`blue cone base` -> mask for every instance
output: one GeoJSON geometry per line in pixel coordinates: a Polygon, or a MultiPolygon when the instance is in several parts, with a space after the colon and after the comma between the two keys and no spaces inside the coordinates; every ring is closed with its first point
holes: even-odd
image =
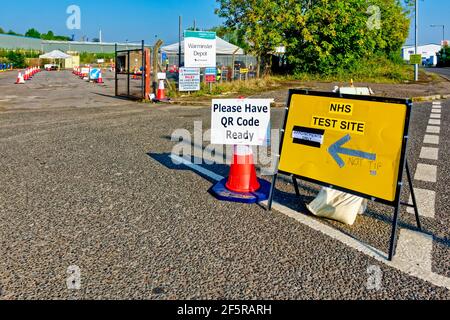
{"type": "Polygon", "coordinates": [[[241,203],[255,203],[263,201],[268,199],[270,191],[271,184],[267,181],[262,179],[257,179],[260,184],[260,189],[254,192],[248,193],[239,193],[228,190],[225,185],[228,179],[229,178],[225,178],[212,187],[209,191],[218,199],[224,201],[236,202],[241,203]]]}

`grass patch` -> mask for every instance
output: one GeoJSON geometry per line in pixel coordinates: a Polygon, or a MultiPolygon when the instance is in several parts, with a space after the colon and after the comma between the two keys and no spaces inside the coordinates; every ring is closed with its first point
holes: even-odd
{"type": "Polygon", "coordinates": [[[171,92],[170,95],[172,97],[196,97],[194,98],[203,97],[221,96],[230,95],[248,95],[257,93],[265,91],[274,90],[280,87],[281,85],[280,81],[279,81],[273,77],[267,77],[259,79],[252,79],[248,80],[219,83],[214,83],[210,89],[210,85],[205,83],[201,83],[201,88],[199,91],[193,92],[190,95],[171,92]]]}
{"type": "Polygon", "coordinates": [[[351,78],[356,82],[390,83],[403,83],[413,79],[414,73],[414,69],[412,65],[406,65],[403,61],[393,60],[383,57],[375,57],[368,59],[364,59],[354,63],[352,67],[348,70],[338,68],[326,75],[320,74],[298,73],[292,76],[282,77],[287,80],[310,81],[318,81],[331,82],[335,81],[344,82],[348,82],[351,78]]]}

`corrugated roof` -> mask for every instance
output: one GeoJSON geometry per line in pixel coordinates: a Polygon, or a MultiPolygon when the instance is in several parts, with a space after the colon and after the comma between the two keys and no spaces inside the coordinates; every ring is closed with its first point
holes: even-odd
{"type": "MultiPolygon", "coordinates": [[[[114,53],[115,43],[105,43],[70,41],[60,41],[46,40],[5,34],[0,34],[0,49],[18,49],[37,50],[47,52],[54,50],[60,50],[64,52],[69,51],[96,53],[114,53]]],[[[141,47],[141,43],[117,43],[119,50],[136,49],[141,47]]]]}

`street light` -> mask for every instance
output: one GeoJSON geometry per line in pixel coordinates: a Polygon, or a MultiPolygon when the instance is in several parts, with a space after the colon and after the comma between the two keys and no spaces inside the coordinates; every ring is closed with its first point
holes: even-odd
{"type": "MultiPolygon", "coordinates": [[[[418,0],[415,0],[415,54],[418,54],[418,46],[419,28],[419,7],[418,0]]],[[[417,64],[415,64],[414,69],[414,80],[417,82],[419,78],[419,65],[417,64]]]]}
{"type": "Polygon", "coordinates": [[[441,24],[443,25],[432,24],[434,25],[430,25],[430,27],[442,27],[443,34],[442,37],[442,41],[443,39],[442,45],[444,45],[445,39],[445,25],[441,24]]]}

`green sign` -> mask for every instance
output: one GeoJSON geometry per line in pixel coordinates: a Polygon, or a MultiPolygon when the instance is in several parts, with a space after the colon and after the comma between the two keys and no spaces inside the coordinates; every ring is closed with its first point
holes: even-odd
{"type": "Polygon", "coordinates": [[[411,55],[410,56],[410,64],[421,64],[422,62],[422,55],[420,54],[413,54],[411,55]]]}

